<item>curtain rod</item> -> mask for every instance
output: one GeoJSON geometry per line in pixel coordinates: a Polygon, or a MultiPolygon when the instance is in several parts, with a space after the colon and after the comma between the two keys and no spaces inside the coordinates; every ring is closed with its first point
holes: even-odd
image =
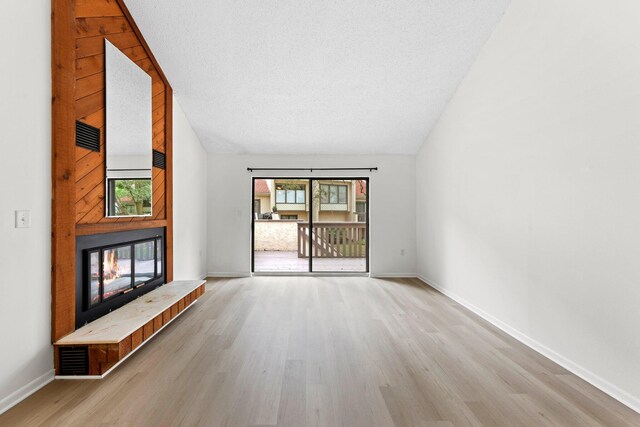
{"type": "Polygon", "coordinates": [[[360,170],[377,171],[378,167],[353,168],[254,168],[248,167],[247,171],[251,172],[256,171],[311,171],[309,172],[318,171],[356,171],[360,170]]]}

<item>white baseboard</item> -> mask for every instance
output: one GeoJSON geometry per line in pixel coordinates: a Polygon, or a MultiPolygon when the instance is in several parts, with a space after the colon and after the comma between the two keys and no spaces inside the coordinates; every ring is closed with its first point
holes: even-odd
{"type": "Polygon", "coordinates": [[[232,278],[251,277],[251,273],[249,272],[210,272],[205,275],[208,277],[232,278]]]}
{"type": "Polygon", "coordinates": [[[414,273],[371,273],[371,277],[374,278],[417,278],[418,276],[414,273]]]}
{"type": "Polygon", "coordinates": [[[370,277],[369,273],[363,272],[309,272],[274,271],[270,272],[256,272],[251,275],[254,277],[370,277]]]}
{"type": "Polygon", "coordinates": [[[0,414],[4,413],[49,383],[54,380],[55,371],[53,369],[48,372],[33,380],[0,401],[0,414]]]}
{"type": "MultiPolygon", "coordinates": [[[[314,273],[300,273],[299,275],[309,276],[318,275],[326,276],[327,275],[338,276],[345,275],[343,276],[354,275],[365,276],[369,275],[374,278],[417,278],[416,273],[360,273],[356,272],[352,273],[348,272],[344,273],[336,272],[325,273],[319,272],[314,273]]],[[[209,272],[204,276],[214,278],[218,277],[223,278],[235,278],[250,277],[253,275],[249,272],[209,272]]],[[[256,273],[256,275],[296,275],[296,272],[270,272],[268,273],[256,273]]]]}
{"type": "Polygon", "coordinates": [[[640,398],[634,396],[565,357],[500,320],[436,283],[418,274],[417,278],[429,286],[433,288],[479,316],[512,337],[546,357],[592,385],[633,410],[640,413],[640,398]]]}

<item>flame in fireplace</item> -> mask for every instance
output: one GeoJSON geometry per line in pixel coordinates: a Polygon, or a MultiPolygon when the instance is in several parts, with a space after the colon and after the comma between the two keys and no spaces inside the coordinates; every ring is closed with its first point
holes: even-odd
{"type": "Polygon", "coordinates": [[[118,265],[118,261],[116,255],[116,250],[111,250],[113,251],[109,251],[108,255],[104,257],[103,268],[103,279],[105,283],[109,283],[116,279],[120,277],[120,273],[118,265]]]}

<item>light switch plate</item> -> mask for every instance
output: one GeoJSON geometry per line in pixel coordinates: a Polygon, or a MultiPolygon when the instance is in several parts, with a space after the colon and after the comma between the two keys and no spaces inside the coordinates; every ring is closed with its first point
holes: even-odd
{"type": "Polygon", "coordinates": [[[15,227],[18,228],[30,228],[31,226],[31,212],[27,210],[19,210],[15,211],[15,227]]]}

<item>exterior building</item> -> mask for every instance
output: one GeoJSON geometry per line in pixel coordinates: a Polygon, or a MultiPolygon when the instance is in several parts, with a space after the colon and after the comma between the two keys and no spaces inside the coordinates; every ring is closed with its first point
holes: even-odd
{"type": "Polygon", "coordinates": [[[272,180],[256,179],[254,182],[254,198],[253,211],[255,215],[259,215],[272,212],[271,195],[271,190],[268,184],[272,184],[272,180]]]}
{"type": "Polygon", "coordinates": [[[366,216],[367,181],[363,180],[340,179],[336,180],[313,180],[313,189],[309,189],[309,179],[255,179],[254,184],[254,214],[258,218],[267,213],[277,213],[280,220],[286,220],[309,221],[310,198],[313,198],[314,221],[325,222],[365,222],[366,216]]]}

